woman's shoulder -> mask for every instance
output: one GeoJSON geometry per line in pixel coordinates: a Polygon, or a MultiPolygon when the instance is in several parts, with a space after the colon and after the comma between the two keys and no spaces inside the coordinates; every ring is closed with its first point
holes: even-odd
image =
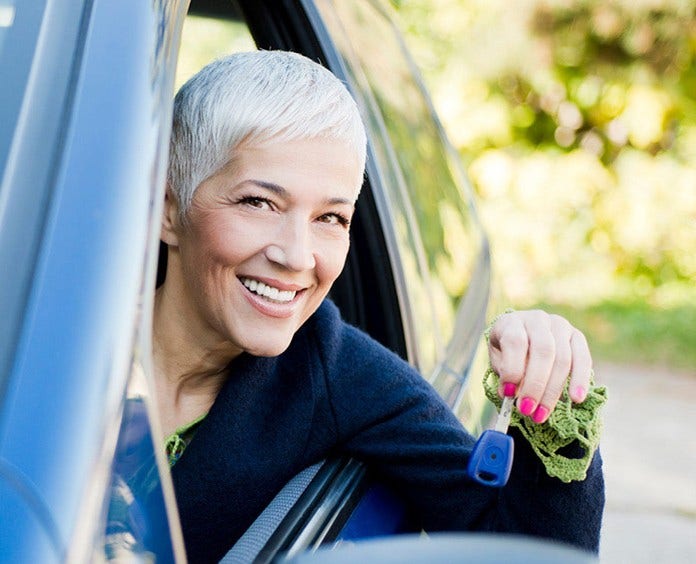
{"type": "Polygon", "coordinates": [[[304,345],[316,351],[325,378],[330,381],[345,384],[349,382],[358,383],[367,379],[372,386],[385,379],[399,381],[422,381],[422,377],[410,364],[360,329],[344,321],[337,306],[327,298],[307,323],[302,338],[304,345]]]}
{"type": "Polygon", "coordinates": [[[359,329],[343,321],[335,305],[327,301],[319,308],[307,329],[307,337],[318,352],[316,359],[321,366],[313,375],[318,397],[326,397],[340,437],[346,438],[355,436],[359,429],[372,428],[378,422],[392,421],[398,428],[411,425],[423,413],[438,413],[446,424],[453,426],[449,410],[438,395],[414,367],[359,329]]]}
{"type": "Polygon", "coordinates": [[[343,320],[339,309],[331,300],[325,299],[308,323],[308,337],[313,340],[328,360],[337,360],[335,356],[350,355],[351,363],[362,359],[371,362],[380,361],[396,364],[411,371],[410,365],[395,353],[384,346],[365,332],[343,320]]]}

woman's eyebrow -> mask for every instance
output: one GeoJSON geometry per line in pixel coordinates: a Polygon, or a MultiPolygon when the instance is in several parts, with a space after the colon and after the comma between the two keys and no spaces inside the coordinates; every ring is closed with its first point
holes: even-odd
{"type": "MultiPolygon", "coordinates": [[[[281,197],[289,197],[289,193],[287,189],[277,184],[266,181],[254,179],[249,179],[244,182],[246,183],[250,183],[262,188],[266,189],[281,197]]],[[[347,198],[335,197],[326,199],[326,203],[332,205],[345,205],[354,206],[355,202],[347,198]]]]}
{"type": "Polygon", "coordinates": [[[260,180],[254,179],[250,179],[245,181],[260,187],[268,190],[274,193],[279,196],[288,196],[288,191],[280,185],[271,182],[260,180]]]}
{"type": "Polygon", "coordinates": [[[353,207],[354,207],[355,203],[355,202],[349,199],[345,198],[329,198],[328,200],[327,198],[327,203],[331,205],[347,205],[353,207]]]}

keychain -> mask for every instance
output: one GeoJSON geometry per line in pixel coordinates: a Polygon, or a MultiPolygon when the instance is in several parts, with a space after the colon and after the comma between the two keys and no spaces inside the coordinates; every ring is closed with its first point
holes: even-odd
{"type": "Polygon", "coordinates": [[[467,469],[468,474],[472,479],[481,484],[493,487],[502,487],[507,483],[511,470],[514,451],[514,441],[507,433],[514,405],[514,395],[504,397],[496,423],[495,428],[484,431],[476,443],[470,457],[467,469]]]}

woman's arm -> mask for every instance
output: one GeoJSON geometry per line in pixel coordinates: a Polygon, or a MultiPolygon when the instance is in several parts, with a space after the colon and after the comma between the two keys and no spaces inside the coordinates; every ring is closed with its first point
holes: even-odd
{"type": "MultiPolygon", "coordinates": [[[[411,367],[355,329],[344,326],[339,338],[326,351],[327,386],[342,449],[365,461],[402,495],[415,510],[426,530],[491,530],[540,536],[570,543],[597,553],[604,500],[604,490],[600,457],[596,453],[585,480],[567,484],[546,474],[543,466],[523,437],[515,430],[515,459],[509,484],[500,490],[476,484],[467,477],[466,468],[475,439],[464,429],[438,395],[411,367]]],[[[533,344],[538,331],[534,329],[530,338],[533,344]]],[[[527,366],[523,378],[531,378],[527,366]]],[[[576,385],[584,385],[586,380],[580,378],[576,385]]],[[[506,323],[519,317],[511,314],[506,323]]],[[[504,337],[501,350],[507,352],[504,337]]]]}

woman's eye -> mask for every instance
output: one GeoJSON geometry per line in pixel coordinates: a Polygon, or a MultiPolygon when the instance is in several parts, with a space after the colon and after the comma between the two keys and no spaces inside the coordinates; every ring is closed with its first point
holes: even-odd
{"type": "Polygon", "coordinates": [[[255,208],[260,209],[272,209],[272,205],[271,201],[265,198],[261,197],[251,196],[247,196],[249,197],[244,197],[239,200],[239,203],[255,208]]]}
{"type": "Polygon", "coordinates": [[[339,225],[343,227],[348,227],[350,224],[350,219],[343,215],[338,213],[328,213],[319,217],[319,221],[329,224],[334,225],[339,225]]]}

